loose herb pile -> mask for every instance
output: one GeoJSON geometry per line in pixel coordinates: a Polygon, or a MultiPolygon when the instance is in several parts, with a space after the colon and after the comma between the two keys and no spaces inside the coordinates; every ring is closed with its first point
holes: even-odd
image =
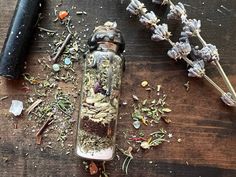
{"type": "Polygon", "coordinates": [[[61,3],[54,8],[55,19],[51,22],[58,30],[47,29],[41,26],[41,21],[45,18],[42,13],[39,16],[37,26],[40,32],[37,37],[48,39],[53,42],[49,44],[50,50],[46,51],[49,53],[50,57],[43,57],[38,59],[38,63],[42,69],[43,74],[39,74],[35,77],[30,73],[24,73],[24,78],[26,82],[24,84],[24,91],[29,92],[26,107],[29,107],[26,111],[28,115],[28,119],[35,122],[36,124],[26,130],[30,129],[31,132],[36,132],[36,143],[41,144],[43,143],[45,147],[53,148],[61,145],[67,151],[66,154],[70,153],[72,145],[68,143],[65,147],[65,142],[68,138],[68,134],[73,134],[73,125],[77,118],[76,110],[79,110],[75,106],[79,99],[80,91],[80,82],[78,74],[82,72],[76,72],[81,69],[80,65],[83,54],[87,49],[86,42],[89,29],[88,24],[86,24],[85,20],[87,13],[84,11],[80,11],[83,13],[78,13],[75,6],[71,8],[70,12],[63,9],[63,4],[61,3]],[[73,23],[77,23],[81,25],[82,30],[79,33],[75,31],[73,23]],[[75,13],[76,15],[73,20],[69,13],[75,13]]]}
{"type": "MultiPolygon", "coordinates": [[[[142,149],[145,150],[149,150],[153,147],[157,146],[165,142],[169,142],[170,138],[172,138],[172,134],[167,135],[167,131],[162,127],[161,120],[166,124],[172,123],[168,115],[171,111],[166,102],[167,96],[163,91],[161,85],[157,85],[156,87],[152,87],[147,81],[140,82],[144,92],[152,92],[152,96],[147,98],[142,100],[136,95],[132,95],[133,103],[132,108],[133,106],[132,114],[131,112],[131,117],[133,121],[133,126],[136,131],[131,133],[129,132],[123,132],[126,142],[129,146],[127,150],[119,149],[126,157],[122,165],[122,169],[127,175],[128,171],[128,167],[132,159],[134,159],[134,154],[142,149]],[[152,129],[151,133],[145,133],[148,126],[151,131],[152,129]]],[[[126,106],[128,102],[123,102],[123,105],[126,106]]]]}
{"type": "Polygon", "coordinates": [[[165,120],[167,122],[169,122],[169,120],[167,120],[166,113],[167,113],[171,112],[171,108],[170,110],[167,106],[166,108],[166,103],[165,101],[167,97],[164,93],[157,101],[156,99],[150,100],[146,99],[144,100],[140,103],[138,102],[134,104],[134,112],[132,113],[132,117],[134,121],[133,124],[133,126],[137,129],[139,129],[141,123],[142,123],[147,126],[148,124],[149,123],[152,127],[153,125],[153,123],[159,123],[159,122],[161,118],[165,120]]]}

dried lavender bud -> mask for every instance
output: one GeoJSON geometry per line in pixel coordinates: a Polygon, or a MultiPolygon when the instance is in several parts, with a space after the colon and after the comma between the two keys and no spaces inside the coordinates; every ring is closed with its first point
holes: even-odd
{"type": "Polygon", "coordinates": [[[231,106],[236,106],[236,101],[232,98],[232,94],[229,92],[227,93],[226,93],[223,95],[222,95],[221,99],[226,105],[231,106]]]}
{"type": "Polygon", "coordinates": [[[170,0],[152,0],[153,3],[164,5],[169,4],[170,0]]]}
{"type": "Polygon", "coordinates": [[[172,49],[169,50],[167,54],[168,54],[168,56],[176,60],[179,59],[180,59],[187,56],[191,51],[191,47],[189,43],[190,42],[176,42],[174,46],[173,45],[172,49]]]}
{"type": "Polygon", "coordinates": [[[172,19],[185,21],[187,17],[186,10],[184,6],[180,1],[177,5],[175,5],[171,4],[170,7],[170,11],[167,16],[168,19],[172,19]]]}
{"type": "Polygon", "coordinates": [[[126,10],[130,12],[131,14],[135,15],[139,15],[143,14],[148,10],[146,9],[144,4],[137,0],[131,0],[130,4],[127,6],[126,10]]]}
{"type": "Polygon", "coordinates": [[[168,26],[167,24],[164,24],[156,26],[153,32],[153,34],[151,38],[153,41],[158,41],[156,42],[164,40],[168,40],[171,35],[171,34],[168,30],[168,26]]]}
{"type": "Polygon", "coordinates": [[[195,77],[202,78],[204,76],[205,72],[205,65],[203,60],[198,60],[200,61],[193,61],[193,67],[192,67],[189,69],[188,70],[189,73],[188,74],[189,77],[195,77]]]}
{"type": "Polygon", "coordinates": [[[180,36],[179,41],[183,42],[187,42],[190,43],[189,38],[189,37],[185,32],[181,32],[181,38],[180,36]]]}
{"type": "Polygon", "coordinates": [[[186,19],[185,26],[183,28],[184,32],[182,33],[184,33],[188,36],[197,36],[195,35],[201,31],[200,27],[201,29],[201,22],[200,20],[192,19],[188,19],[187,21],[186,19]]]}
{"type": "Polygon", "coordinates": [[[148,28],[154,29],[153,27],[160,21],[157,17],[153,11],[152,11],[148,13],[145,13],[145,14],[141,16],[139,21],[148,28]]]}
{"type": "Polygon", "coordinates": [[[215,48],[217,47],[211,44],[208,44],[200,50],[198,50],[197,49],[196,54],[199,56],[206,62],[218,61],[220,60],[218,50],[219,49],[215,48]]]}

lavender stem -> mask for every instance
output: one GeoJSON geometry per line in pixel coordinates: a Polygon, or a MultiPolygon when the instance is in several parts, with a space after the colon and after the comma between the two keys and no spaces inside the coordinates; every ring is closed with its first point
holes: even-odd
{"type": "Polygon", "coordinates": [[[198,31],[197,34],[196,32],[197,37],[203,46],[204,48],[207,44],[198,31]]]}
{"type": "MultiPolygon", "coordinates": [[[[218,90],[223,96],[225,93],[214,81],[205,74],[203,74],[203,76],[215,89],[216,87],[217,92],[218,90]]],[[[187,57],[183,57],[183,60],[188,64],[193,67],[194,65],[192,61],[187,57]]],[[[167,40],[173,47],[175,44],[171,39],[167,39],[167,40]]]]}
{"type": "MultiPolygon", "coordinates": [[[[236,100],[236,93],[233,87],[224,71],[221,65],[218,60],[215,60],[214,62],[218,71],[222,77],[227,87],[231,93],[234,100],[236,100]]],[[[207,45],[203,38],[202,37],[199,32],[195,34],[197,34],[197,37],[202,44],[204,48],[207,45]]]]}
{"type": "Polygon", "coordinates": [[[227,87],[231,93],[234,100],[236,101],[236,93],[233,87],[225,73],[221,65],[217,59],[214,63],[216,64],[217,68],[223,79],[227,87]]]}
{"type": "MultiPolygon", "coordinates": [[[[205,74],[202,76],[215,88],[223,95],[226,93],[214,82],[214,81],[205,74]]],[[[193,66],[193,62],[189,59],[187,57],[183,57],[183,58],[186,62],[187,63],[191,66],[193,66]]]]}

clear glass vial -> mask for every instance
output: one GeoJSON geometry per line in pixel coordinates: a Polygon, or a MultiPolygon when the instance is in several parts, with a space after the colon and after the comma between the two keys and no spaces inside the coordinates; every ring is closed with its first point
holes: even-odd
{"type": "Polygon", "coordinates": [[[121,81],[121,79],[124,66],[124,61],[122,54],[125,44],[121,32],[116,27],[116,22],[107,22],[102,26],[96,27],[91,37],[88,41],[88,45],[90,46],[90,50],[87,54],[85,60],[85,69],[83,77],[83,83],[81,93],[81,100],[79,118],[77,131],[76,154],[81,157],[89,159],[100,160],[110,160],[113,158],[115,149],[116,128],[118,113],[121,81]]]}

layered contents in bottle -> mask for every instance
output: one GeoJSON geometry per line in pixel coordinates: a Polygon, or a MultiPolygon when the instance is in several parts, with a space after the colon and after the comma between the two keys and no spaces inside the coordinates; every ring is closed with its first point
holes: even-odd
{"type": "Polygon", "coordinates": [[[123,62],[122,58],[111,51],[93,51],[92,53],[87,55],[84,75],[82,92],[81,99],[81,105],[79,119],[79,123],[77,137],[77,148],[76,150],[78,155],[85,158],[101,160],[108,160],[112,159],[114,153],[115,147],[115,139],[116,125],[118,113],[121,77],[123,62]]]}

